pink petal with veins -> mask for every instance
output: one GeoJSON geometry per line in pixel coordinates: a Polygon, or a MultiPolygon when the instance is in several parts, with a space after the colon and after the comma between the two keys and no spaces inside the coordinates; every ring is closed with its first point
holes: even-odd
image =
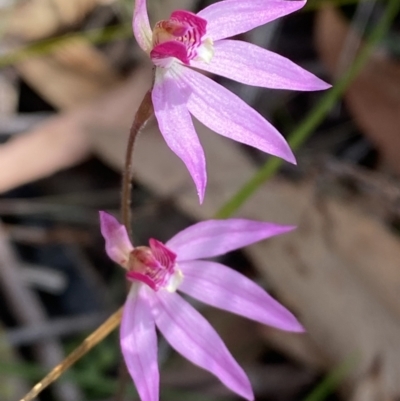
{"type": "Polygon", "coordinates": [[[145,286],[137,283],[133,283],[124,307],[120,330],[120,339],[122,352],[129,372],[134,382],[140,397],[142,401],[159,401],[159,376],[157,354],[157,339],[153,315],[150,310],[149,299],[150,293],[145,286]]]}
{"type": "Polygon", "coordinates": [[[277,129],[252,108],[237,96],[222,86],[218,84],[209,78],[193,70],[182,66],[180,68],[182,71],[179,80],[185,83],[191,90],[187,105],[188,109],[192,115],[209,128],[221,135],[256,148],[262,151],[284,159],[295,164],[295,158],[289,146],[283,136],[279,133],[277,129]]]}
{"type": "Polygon", "coordinates": [[[245,84],[268,88],[307,91],[324,90],[331,86],[286,58],[257,46],[252,44],[236,40],[222,40],[215,43],[214,48],[214,56],[210,63],[192,60],[190,65],[203,70],[226,77],[245,84]]]}
{"type": "Polygon", "coordinates": [[[185,164],[195,183],[201,204],[203,202],[207,178],[204,152],[194,128],[192,120],[186,105],[188,96],[187,89],[179,87],[179,79],[173,76],[174,71],[166,71],[162,69],[157,69],[156,74],[156,81],[152,93],[152,97],[155,113],[161,133],[170,148],[185,164]]]}
{"type": "Polygon", "coordinates": [[[287,226],[271,223],[240,219],[230,219],[226,220],[210,220],[201,222],[193,225],[178,233],[166,243],[167,247],[177,254],[177,260],[178,262],[218,256],[273,236],[279,235],[293,230],[295,226],[287,226]]]}
{"type": "Polygon", "coordinates": [[[111,215],[103,211],[99,211],[100,219],[101,232],[105,240],[106,244],[105,244],[107,255],[115,262],[123,266],[128,261],[130,252],[134,249],[131,243],[125,226],[119,223],[118,220],[111,215]]]}
{"type": "Polygon", "coordinates": [[[203,261],[180,262],[180,267],[184,275],[184,279],[179,290],[206,304],[211,305],[276,328],[288,331],[299,332],[303,332],[304,329],[293,315],[260,287],[251,280],[230,268],[215,262],[203,261]]]}
{"type": "Polygon", "coordinates": [[[152,309],[157,327],[172,347],[178,352],[193,363],[209,371],[215,375],[230,389],[248,400],[253,400],[254,398],[250,382],[242,369],[234,359],[219,336],[207,321],[191,306],[177,294],[161,291],[156,294],[157,302],[155,302],[152,309]]]}
{"type": "Polygon", "coordinates": [[[296,0],[292,1],[280,0],[226,0],[224,1],[219,1],[211,5],[200,11],[197,15],[207,20],[207,35],[215,41],[237,35],[291,13],[303,7],[307,2],[296,0]]]}

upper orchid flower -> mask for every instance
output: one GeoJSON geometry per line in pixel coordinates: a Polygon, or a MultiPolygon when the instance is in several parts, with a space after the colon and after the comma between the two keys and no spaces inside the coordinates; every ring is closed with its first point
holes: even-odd
{"type": "Polygon", "coordinates": [[[154,87],[152,91],[153,106],[160,130],[168,145],[186,165],[196,185],[200,200],[203,201],[207,178],[204,153],[192,123],[192,116],[217,133],[295,163],[294,156],[285,140],[277,130],[259,114],[234,94],[205,76],[188,67],[192,67],[216,74],[250,85],[271,88],[309,91],[327,89],[329,85],[285,58],[249,43],[225,38],[240,34],[297,10],[305,5],[306,0],[289,1],[283,0],[224,0],[209,6],[196,14],[182,10],[173,12],[169,19],[157,22],[151,31],[146,6],[146,0],[136,0],[133,19],[133,28],[136,39],[141,47],[149,56],[156,67],[154,87]]]}
{"type": "Polygon", "coordinates": [[[141,246],[134,248],[130,241],[125,227],[109,214],[100,211],[101,231],[106,243],[106,250],[109,257],[127,270],[127,279],[133,283],[124,307],[120,333],[122,351],[128,369],[142,401],[159,401],[159,374],[157,360],[157,347],[156,326],[173,348],[193,363],[213,373],[230,389],[249,400],[253,400],[253,392],[247,376],[230,354],[220,337],[200,313],[175,292],[179,290],[202,302],[246,317],[250,319],[288,331],[301,332],[303,328],[292,314],[249,279],[235,271],[219,263],[198,259],[217,256],[275,235],[290,231],[294,227],[240,219],[206,221],[194,225],[180,232],[165,244],[153,239],[149,240],[149,247],[141,246]]]}

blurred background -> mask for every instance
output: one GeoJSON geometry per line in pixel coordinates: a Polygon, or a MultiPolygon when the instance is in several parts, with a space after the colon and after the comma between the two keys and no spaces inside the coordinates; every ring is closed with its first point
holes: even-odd
{"type": "MultiPolygon", "coordinates": [[[[253,278],[297,315],[308,331],[304,335],[285,333],[219,311],[195,304],[216,328],[251,379],[258,400],[281,401],[393,401],[400,400],[400,187],[400,17],[387,12],[393,1],[373,0],[310,0],[304,9],[239,37],[283,55],[341,89],[327,92],[300,93],[247,87],[218,77],[214,78],[244,99],[289,137],[298,157],[298,167],[286,165],[269,176],[234,214],[242,217],[298,225],[297,231],[222,257],[222,262],[253,278]],[[366,58],[360,49],[371,50],[366,58]]],[[[98,209],[119,214],[121,172],[127,135],[135,112],[151,81],[151,65],[136,44],[131,31],[132,0],[0,0],[0,401],[16,401],[122,304],[127,291],[123,272],[107,259],[99,230],[98,209]]],[[[193,183],[177,157],[167,148],[153,121],[138,139],[134,155],[133,230],[136,244],[146,244],[149,236],[164,240],[195,221],[211,218],[267,161],[267,155],[215,135],[203,126],[197,126],[207,156],[209,182],[204,205],[199,207],[193,183]]],[[[122,379],[118,335],[115,331],[39,397],[44,401],[120,401],[137,399],[131,380],[122,379]]],[[[231,400],[236,398],[213,377],[182,359],[160,338],[161,387],[163,400],[231,400]]],[[[168,17],[173,9],[200,10],[213,0],[147,0],[152,22],[168,17]]]]}

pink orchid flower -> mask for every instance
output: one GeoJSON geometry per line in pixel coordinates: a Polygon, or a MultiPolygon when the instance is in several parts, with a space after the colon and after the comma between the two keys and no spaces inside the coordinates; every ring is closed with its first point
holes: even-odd
{"type": "Polygon", "coordinates": [[[326,89],[330,86],[315,76],[283,57],[252,44],[237,40],[226,40],[226,38],[245,32],[297,10],[305,5],[306,0],[289,1],[285,0],[226,0],[213,4],[196,14],[181,10],[173,12],[168,20],[156,22],[153,32],[150,27],[145,0],[136,0],[133,19],[134,34],[140,46],[149,56],[156,67],[154,87],[152,91],[152,99],[156,118],[161,132],[170,149],[185,163],[195,183],[200,201],[203,201],[207,179],[205,156],[192,122],[192,116],[211,129],[219,134],[295,163],[295,158],[286,141],[276,129],[258,113],[235,95],[209,78],[188,67],[192,67],[235,80],[248,85],[270,88],[309,91],[326,89]]]}
{"type": "Polygon", "coordinates": [[[151,238],[148,246],[133,247],[126,230],[113,216],[100,211],[101,231],[106,243],[106,251],[109,257],[127,270],[127,279],[133,282],[124,307],[120,331],[121,348],[128,369],[142,401],[159,401],[159,374],[157,360],[156,326],[172,347],[190,361],[216,375],[224,385],[248,400],[254,399],[250,382],[243,370],[233,358],[217,333],[198,311],[182,298],[176,291],[180,291],[202,302],[283,330],[301,332],[303,328],[292,314],[252,281],[239,273],[219,263],[201,259],[217,256],[270,237],[291,231],[294,227],[241,219],[211,220],[193,225],[177,234],[165,244],[151,238]]]}

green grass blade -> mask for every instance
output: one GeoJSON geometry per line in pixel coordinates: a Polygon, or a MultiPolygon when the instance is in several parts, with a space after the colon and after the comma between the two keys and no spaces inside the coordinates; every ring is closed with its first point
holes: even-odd
{"type": "MultiPolygon", "coordinates": [[[[349,85],[359,73],[371,54],[373,49],[377,43],[381,41],[389,29],[393,21],[400,9],[400,0],[390,0],[387,5],[385,12],[378,23],[368,37],[364,45],[351,66],[331,89],[326,92],[322,97],[319,103],[288,137],[288,141],[294,151],[300,147],[322,121],[344,93],[346,89],[349,85]]],[[[227,218],[233,215],[252,195],[263,183],[274,175],[282,164],[282,160],[275,158],[270,158],[264,165],[227,203],[223,205],[216,215],[216,218],[227,218]]]]}
{"type": "Polygon", "coordinates": [[[322,401],[324,400],[335,391],[340,384],[345,378],[348,374],[355,366],[358,360],[357,356],[353,355],[348,358],[343,362],[336,367],[328,374],[325,377],[302,401],[322,401]]]}

